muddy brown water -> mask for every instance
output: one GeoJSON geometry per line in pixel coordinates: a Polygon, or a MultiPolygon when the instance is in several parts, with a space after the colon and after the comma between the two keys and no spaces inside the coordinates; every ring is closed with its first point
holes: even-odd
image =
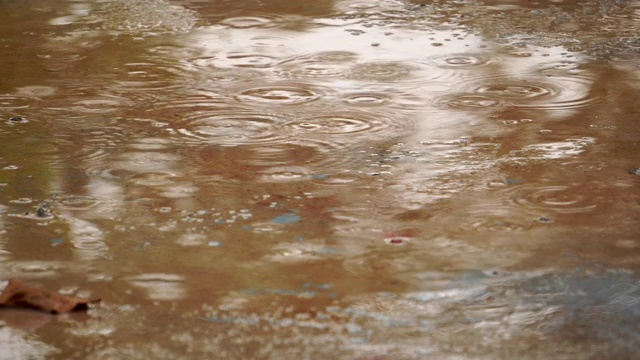
{"type": "Polygon", "coordinates": [[[17,278],[69,295],[102,298],[102,304],[86,313],[55,316],[14,309],[0,309],[0,359],[633,359],[640,344],[640,174],[640,117],[640,1],[631,1],[345,1],[185,1],[143,0],[99,1],[0,1],[0,279],[17,278]]]}

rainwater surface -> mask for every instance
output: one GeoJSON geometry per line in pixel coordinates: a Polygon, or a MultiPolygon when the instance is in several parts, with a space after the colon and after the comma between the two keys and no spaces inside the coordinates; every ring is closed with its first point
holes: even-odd
{"type": "Polygon", "coordinates": [[[637,355],[640,337],[640,0],[490,0],[482,1],[318,0],[209,1],[187,0],[0,0],[0,280],[17,278],[67,295],[103,299],[87,312],[54,316],[26,310],[0,309],[0,359],[630,359],[637,355]]]}

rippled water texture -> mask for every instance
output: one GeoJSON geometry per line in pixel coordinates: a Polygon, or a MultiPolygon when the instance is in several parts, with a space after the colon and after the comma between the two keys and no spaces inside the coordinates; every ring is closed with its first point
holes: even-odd
{"type": "Polygon", "coordinates": [[[19,309],[0,309],[0,359],[632,359],[640,346],[640,125],[640,3],[629,0],[502,1],[322,0],[285,1],[105,0],[0,1],[0,281],[16,277],[66,295],[103,299],[87,313],[57,317],[19,309]]]}

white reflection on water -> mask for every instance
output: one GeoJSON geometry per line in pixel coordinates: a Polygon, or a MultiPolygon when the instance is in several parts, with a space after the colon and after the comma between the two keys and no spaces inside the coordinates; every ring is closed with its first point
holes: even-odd
{"type": "Polygon", "coordinates": [[[7,326],[2,326],[0,329],[0,360],[33,359],[43,359],[52,356],[57,352],[56,348],[34,337],[29,335],[29,331],[23,331],[15,330],[7,326]]]}
{"type": "Polygon", "coordinates": [[[186,295],[186,290],[183,283],[184,279],[182,276],[174,274],[157,273],[153,274],[146,274],[130,277],[127,279],[133,286],[147,290],[147,295],[150,300],[167,301],[183,299],[186,295]]]}

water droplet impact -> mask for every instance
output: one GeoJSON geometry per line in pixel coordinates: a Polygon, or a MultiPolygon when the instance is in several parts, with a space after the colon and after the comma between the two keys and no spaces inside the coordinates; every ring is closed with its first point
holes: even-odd
{"type": "Polygon", "coordinates": [[[546,85],[530,85],[522,83],[515,83],[513,84],[504,84],[486,85],[478,87],[475,91],[482,94],[489,94],[500,98],[513,99],[529,99],[557,94],[558,90],[546,85]]]}
{"type": "Polygon", "coordinates": [[[595,142],[595,138],[591,138],[585,137],[586,138],[571,139],[561,142],[534,144],[525,146],[522,150],[516,151],[512,154],[515,156],[522,156],[530,158],[549,159],[558,159],[570,157],[580,154],[585,151],[587,147],[595,142]]]}
{"type": "Polygon", "coordinates": [[[61,209],[70,210],[86,210],[94,207],[102,203],[101,201],[95,198],[87,196],[76,196],[71,195],[67,196],[58,196],[55,198],[56,202],[56,206],[61,209]]]}
{"type": "Polygon", "coordinates": [[[239,29],[262,28],[269,28],[279,26],[281,19],[274,17],[243,16],[240,17],[233,17],[225,19],[219,23],[233,28],[239,29]]]}
{"type": "Polygon", "coordinates": [[[468,93],[473,93],[498,99],[508,106],[547,109],[572,109],[582,107],[598,99],[589,90],[593,81],[586,77],[558,75],[546,78],[547,82],[542,82],[535,78],[526,78],[515,80],[511,78],[490,77],[483,82],[466,87],[468,93]]]}
{"type": "Polygon", "coordinates": [[[541,211],[552,211],[564,214],[583,213],[593,211],[597,206],[589,195],[589,192],[580,187],[571,187],[562,185],[554,186],[545,186],[523,185],[506,190],[511,202],[527,209],[541,211]]]}
{"type": "Polygon", "coordinates": [[[278,58],[274,56],[266,54],[256,53],[230,52],[223,58],[219,58],[212,64],[214,64],[220,67],[257,68],[267,68],[273,66],[277,62],[278,58]]]}
{"type": "Polygon", "coordinates": [[[428,59],[431,63],[441,68],[450,69],[459,69],[473,68],[497,62],[501,59],[487,54],[448,54],[446,55],[441,55],[428,59]]]}
{"type": "Polygon", "coordinates": [[[292,136],[317,135],[336,135],[365,136],[384,135],[388,136],[390,131],[410,128],[412,124],[400,118],[395,119],[379,113],[351,112],[345,112],[335,111],[330,115],[322,115],[298,119],[284,123],[282,126],[292,132],[292,136]]]}
{"type": "Polygon", "coordinates": [[[234,109],[232,110],[210,111],[196,111],[186,115],[184,121],[174,122],[175,130],[179,134],[187,136],[187,140],[195,140],[210,143],[216,143],[226,145],[236,145],[271,142],[276,141],[281,137],[274,131],[275,125],[283,121],[277,114],[259,113],[242,109],[234,109]]]}
{"type": "Polygon", "coordinates": [[[183,63],[175,61],[174,59],[155,56],[152,62],[146,58],[137,62],[130,62],[123,65],[121,71],[122,75],[114,86],[114,90],[130,97],[132,92],[143,99],[149,99],[148,102],[155,103],[156,95],[148,90],[164,90],[177,89],[182,87],[183,75],[186,75],[187,69],[183,63]],[[140,91],[146,91],[141,94],[140,91]]]}
{"type": "Polygon", "coordinates": [[[364,92],[362,93],[354,93],[345,95],[342,100],[346,103],[351,105],[362,106],[377,106],[386,104],[391,101],[391,97],[385,94],[372,92],[364,92]]]}
{"type": "Polygon", "coordinates": [[[466,234],[469,232],[517,232],[530,229],[534,223],[531,215],[523,211],[498,203],[487,201],[487,204],[471,204],[453,209],[450,211],[440,211],[434,216],[430,220],[433,224],[444,228],[448,233],[451,232],[455,234],[466,234]]]}
{"type": "Polygon", "coordinates": [[[80,100],[75,102],[71,109],[77,112],[85,114],[105,114],[118,112],[122,111],[122,107],[130,107],[134,105],[134,103],[124,98],[112,96],[103,96],[105,97],[90,99],[80,100]]]}
{"type": "Polygon", "coordinates": [[[234,97],[239,101],[244,102],[254,102],[277,105],[294,105],[312,102],[321,98],[323,94],[313,87],[295,86],[278,86],[260,87],[248,89],[241,92],[234,97]]]}
{"type": "Polygon", "coordinates": [[[391,62],[381,62],[379,63],[368,63],[358,64],[352,67],[349,77],[356,80],[384,82],[410,79],[412,74],[418,68],[406,63],[397,62],[399,63],[391,62]]]}
{"type": "Polygon", "coordinates": [[[469,94],[461,94],[457,95],[447,95],[436,100],[438,104],[447,108],[463,110],[469,110],[489,108],[494,108],[502,105],[502,101],[497,98],[488,96],[469,94]]]}

